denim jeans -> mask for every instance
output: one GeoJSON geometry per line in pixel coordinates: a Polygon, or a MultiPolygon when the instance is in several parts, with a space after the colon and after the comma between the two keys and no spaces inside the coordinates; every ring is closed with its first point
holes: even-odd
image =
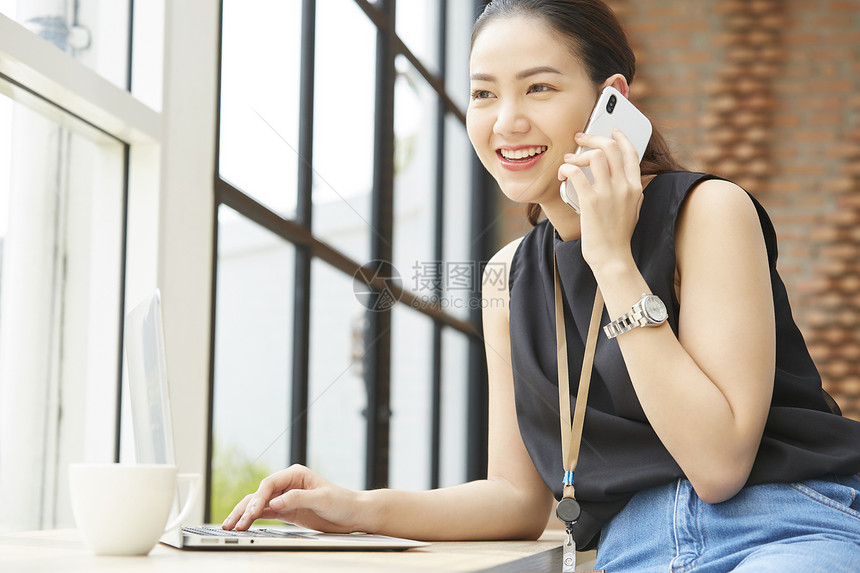
{"type": "Polygon", "coordinates": [[[789,484],[776,483],[746,487],[730,500],[711,505],[700,500],[686,478],[637,493],[619,514],[604,527],[599,544],[595,569],[604,569],[607,573],[692,572],[699,573],[754,572],[758,573],[827,572],[860,573],[860,480],[857,476],[828,477],[789,484]]]}

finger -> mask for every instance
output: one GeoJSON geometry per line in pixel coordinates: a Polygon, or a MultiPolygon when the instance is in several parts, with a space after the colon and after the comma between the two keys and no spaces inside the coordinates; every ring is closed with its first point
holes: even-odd
{"type": "Polygon", "coordinates": [[[623,158],[623,168],[625,176],[629,181],[639,183],[641,182],[640,158],[636,149],[628,137],[621,131],[617,129],[614,132],[615,138],[622,152],[623,158]]]}
{"type": "Polygon", "coordinates": [[[570,167],[575,166],[579,167],[587,165],[587,162],[580,158],[579,152],[575,153],[566,153],[563,157],[563,162],[560,166],[558,172],[558,181],[564,181],[569,178],[569,173],[571,173],[570,167]]]}
{"type": "Polygon", "coordinates": [[[583,171],[584,166],[575,165],[568,163],[564,163],[559,167],[558,174],[558,180],[563,181],[568,180],[572,182],[581,175],[587,183],[588,180],[583,171]]]}
{"type": "Polygon", "coordinates": [[[590,200],[594,195],[594,190],[587,176],[579,166],[564,164],[560,169],[560,173],[568,181],[568,185],[572,185],[578,197],[578,202],[581,208],[583,203],[590,200]]]}
{"type": "Polygon", "coordinates": [[[252,497],[252,494],[248,494],[237,504],[222,524],[222,528],[231,531],[244,513],[247,506],[252,497]]]}
{"type": "Polygon", "coordinates": [[[256,519],[260,518],[268,503],[270,495],[268,492],[268,486],[264,488],[261,481],[261,485],[257,492],[250,495],[243,511],[234,525],[235,529],[240,530],[247,530],[253,523],[256,519]]]}
{"type": "Polygon", "coordinates": [[[576,137],[576,143],[580,145],[589,147],[595,150],[600,149],[605,155],[605,160],[608,166],[610,178],[622,177],[624,174],[624,160],[621,149],[618,142],[614,139],[598,136],[586,134],[581,134],[576,137]]]}
{"type": "Polygon", "coordinates": [[[269,507],[276,512],[295,511],[303,509],[309,509],[315,512],[323,508],[322,500],[325,497],[317,490],[294,489],[286,492],[281,495],[274,498],[269,502],[269,507]]]}
{"type": "Polygon", "coordinates": [[[344,527],[338,523],[341,518],[330,516],[331,510],[330,498],[322,491],[314,489],[292,489],[272,499],[262,513],[260,517],[276,519],[319,530],[348,532],[348,528],[344,527]]]}
{"type": "Polygon", "coordinates": [[[291,489],[298,488],[302,489],[307,487],[309,480],[313,477],[309,469],[299,464],[294,464],[288,468],[272,474],[262,480],[258,489],[254,496],[263,502],[261,507],[268,503],[270,499],[291,489]]]}
{"type": "Polygon", "coordinates": [[[577,132],[574,136],[575,143],[581,148],[587,147],[592,149],[601,147],[612,140],[608,137],[582,132],[577,132]]]}
{"type": "Polygon", "coordinates": [[[246,530],[254,521],[260,517],[272,498],[293,488],[303,488],[309,471],[304,466],[294,465],[286,469],[275,473],[262,480],[256,492],[250,496],[243,513],[235,525],[235,529],[246,530]]]}
{"type": "Polygon", "coordinates": [[[594,188],[596,193],[600,191],[600,182],[611,183],[611,173],[610,168],[606,154],[601,148],[592,149],[582,154],[584,160],[590,168],[594,188]]]}

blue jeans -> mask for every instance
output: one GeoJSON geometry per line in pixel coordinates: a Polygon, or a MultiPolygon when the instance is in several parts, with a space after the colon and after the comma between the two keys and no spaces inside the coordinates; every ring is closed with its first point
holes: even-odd
{"type": "Polygon", "coordinates": [[[708,504],[700,500],[686,478],[637,493],[619,514],[604,527],[599,543],[595,569],[603,569],[608,573],[690,572],[701,573],[752,572],[760,573],[825,572],[860,573],[860,477],[828,477],[791,484],[768,484],[746,487],[730,500],[716,504],[708,504]]]}

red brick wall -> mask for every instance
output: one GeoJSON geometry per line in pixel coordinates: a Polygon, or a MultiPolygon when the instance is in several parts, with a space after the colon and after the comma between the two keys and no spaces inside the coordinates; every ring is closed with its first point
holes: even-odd
{"type": "MultiPolygon", "coordinates": [[[[610,2],[624,22],[637,54],[637,76],[632,85],[632,98],[650,116],[682,163],[691,169],[719,173],[746,187],[768,210],[778,233],[780,254],[778,268],[786,284],[796,318],[827,388],[848,416],[860,420],[860,0],[698,0],[694,2],[668,2],[664,0],[617,0],[610,2]]],[[[527,231],[522,207],[503,200],[504,242],[527,231]]]]}

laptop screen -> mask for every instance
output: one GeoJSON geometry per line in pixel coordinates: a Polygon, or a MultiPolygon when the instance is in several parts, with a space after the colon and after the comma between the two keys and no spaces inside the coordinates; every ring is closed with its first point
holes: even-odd
{"type": "Polygon", "coordinates": [[[156,289],[152,294],[140,303],[127,315],[125,325],[125,342],[135,447],[135,458],[138,463],[154,463],[175,465],[175,460],[164,340],[159,291],[156,289]]]}

